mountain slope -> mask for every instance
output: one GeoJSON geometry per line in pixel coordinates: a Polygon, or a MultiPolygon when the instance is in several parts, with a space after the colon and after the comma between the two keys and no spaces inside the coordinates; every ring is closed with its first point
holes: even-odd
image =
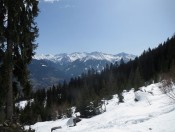
{"type": "MultiPolygon", "coordinates": [[[[175,132],[175,126],[173,125],[175,121],[175,110],[174,101],[169,98],[166,94],[162,93],[160,87],[162,87],[162,83],[158,83],[156,84],[152,84],[146,87],[141,87],[139,91],[134,92],[134,90],[130,90],[129,92],[124,91],[123,93],[124,99],[124,103],[118,104],[118,96],[116,95],[113,96],[113,99],[106,101],[106,112],[100,115],[98,115],[89,119],[85,119],[83,118],[81,122],[77,123],[76,127],[68,127],[67,122],[70,118],[55,120],[57,121],[44,122],[40,122],[35,124],[31,126],[37,132],[49,132],[53,126],[54,127],[61,126],[62,128],[54,131],[57,132],[117,132],[146,132],[150,131],[157,132],[175,132]],[[134,102],[135,98],[139,99],[136,103],[135,100],[134,102]]],[[[173,89],[175,90],[175,86],[173,85],[173,89]]]]}
{"type": "Polygon", "coordinates": [[[115,63],[120,63],[121,59],[125,60],[124,61],[124,62],[128,62],[131,58],[132,61],[136,56],[131,54],[123,53],[118,54],[114,55],[99,52],[85,53],[86,52],[81,53],[75,52],[76,53],[68,54],[63,53],[65,54],[50,55],[52,54],[46,55],[35,55],[32,62],[29,66],[29,69],[31,73],[31,80],[35,88],[43,87],[47,87],[57,83],[64,80],[68,80],[72,77],[75,77],[80,75],[83,73],[87,73],[88,70],[92,68],[98,72],[99,72],[105,68],[106,64],[115,63]]]}
{"type": "Polygon", "coordinates": [[[109,54],[98,52],[87,53],[85,52],[74,52],[76,53],[66,54],[66,53],[54,55],[49,54],[47,55],[36,55],[32,58],[38,60],[49,60],[56,63],[60,63],[63,64],[71,62],[77,61],[77,60],[85,62],[89,60],[103,60],[113,63],[122,59],[121,58],[125,59],[124,60],[124,61],[128,61],[129,59],[133,60],[136,56],[131,54],[128,54],[123,52],[115,55],[109,54]]]}

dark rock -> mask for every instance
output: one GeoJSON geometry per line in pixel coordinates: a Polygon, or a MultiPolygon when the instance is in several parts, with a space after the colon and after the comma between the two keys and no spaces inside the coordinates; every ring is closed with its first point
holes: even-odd
{"type": "Polygon", "coordinates": [[[80,122],[82,120],[78,117],[75,118],[76,123],[80,122]]]}
{"type": "Polygon", "coordinates": [[[60,126],[57,127],[55,127],[51,128],[51,132],[54,130],[63,128],[60,126]]]}
{"type": "Polygon", "coordinates": [[[133,100],[136,102],[140,101],[136,98],[133,100]]]}

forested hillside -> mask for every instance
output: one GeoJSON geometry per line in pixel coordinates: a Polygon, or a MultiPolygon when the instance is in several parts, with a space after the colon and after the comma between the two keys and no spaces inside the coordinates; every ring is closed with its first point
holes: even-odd
{"type": "Polygon", "coordinates": [[[102,99],[110,99],[114,93],[119,95],[119,101],[122,102],[123,100],[121,93],[124,89],[129,90],[132,88],[138,89],[140,86],[147,85],[153,82],[158,82],[164,79],[170,80],[172,78],[174,82],[175,76],[175,36],[174,36],[165,42],[161,44],[156,48],[146,50],[138,57],[136,59],[125,64],[122,60],[120,65],[115,64],[107,65],[105,69],[100,73],[94,70],[93,69],[89,70],[87,74],[83,74],[79,77],[72,78],[69,83],[65,82],[56,86],[52,87],[46,91],[44,89],[36,91],[37,92],[33,94],[34,102],[28,105],[22,112],[21,118],[23,122],[29,121],[25,123],[33,123],[37,121],[39,116],[41,120],[51,120],[56,118],[60,118],[64,115],[70,116],[70,109],[67,109],[72,106],[76,106],[78,111],[81,113],[81,117],[91,117],[100,113],[95,110],[102,105],[102,99]],[[34,114],[36,116],[30,116],[34,114]]]}

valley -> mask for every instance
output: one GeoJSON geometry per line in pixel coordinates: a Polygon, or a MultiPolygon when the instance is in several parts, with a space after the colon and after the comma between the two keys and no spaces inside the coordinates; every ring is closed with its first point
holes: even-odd
{"type": "Polygon", "coordinates": [[[123,52],[115,55],[98,52],[87,53],[83,52],[82,53],[74,52],[76,53],[69,54],[63,53],[65,54],[49,55],[35,55],[30,65],[29,64],[29,69],[31,73],[30,76],[31,81],[33,85],[34,89],[44,88],[48,88],[54,84],[58,84],[59,82],[63,82],[64,80],[69,81],[70,79],[71,78],[79,76],[84,73],[88,73],[88,70],[94,69],[95,71],[99,73],[112,63],[113,64],[117,63],[119,65],[122,59],[125,63],[131,60],[134,60],[136,56],[131,54],[128,54],[123,52]]]}

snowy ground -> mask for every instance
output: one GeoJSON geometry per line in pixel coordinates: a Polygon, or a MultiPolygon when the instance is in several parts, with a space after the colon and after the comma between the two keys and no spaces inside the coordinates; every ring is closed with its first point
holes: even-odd
{"type": "Polygon", "coordinates": [[[123,92],[124,98],[124,103],[118,104],[118,100],[117,95],[114,95],[113,99],[106,102],[106,112],[102,114],[89,119],[84,119],[80,122],[74,127],[68,127],[66,124],[69,119],[61,119],[56,121],[44,122],[40,122],[33,125],[30,127],[36,130],[36,132],[51,132],[51,127],[61,126],[62,128],[52,132],[150,132],[175,132],[175,101],[171,99],[165,94],[163,94],[160,90],[161,83],[156,83],[158,84],[153,84],[146,87],[142,87],[141,90],[136,92],[135,94],[133,90],[127,92],[123,92]],[[138,102],[134,102],[135,96],[139,100],[138,102]]]}
{"type": "Polygon", "coordinates": [[[15,104],[15,107],[18,107],[20,109],[24,109],[30,101],[31,104],[34,100],[35,99],[32,99],[28,101],[27,100],[23,101],[21,101],[15,104]]]}

